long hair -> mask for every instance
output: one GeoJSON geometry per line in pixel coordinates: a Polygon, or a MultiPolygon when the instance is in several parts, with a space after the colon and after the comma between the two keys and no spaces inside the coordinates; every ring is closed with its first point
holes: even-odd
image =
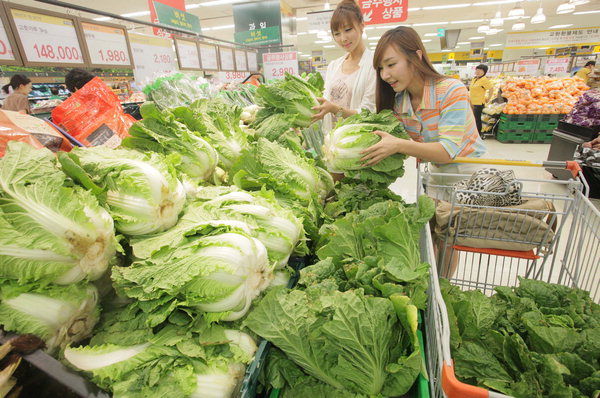
{"type": "Polygon", "coordinates": [[[6,92],[8,92],[8,86],[12,87],[14,91],[15,90],[17,89],[22,85],[26,85],[30,83],[31,81],[29,78],[24,75],[18,74],[16,74],[11,77],[9,84],[6,85],[2,87],[3,91],[6,87],[6,92]]]}
{"type": "Polygon", "coordinates": [[[344,0],[338,4],[331,18],[330,23],[330,28],[332,33],[338,30],[346,24],[349,23],[353,26],[357,26],[363,23],[363,16],[361,10],[357,4],[355,0],[344,0]]]}
{"type": "Polygon", "coordinates": [[[384,33],[377,45],[375,51],[373,65],[377,71],[376,94],[376,107],[378,112],[384,109],[388,109],[393,110],[395,96],[396,94],[391,86],[382,79],[380,73],[384,52],[389,46],[393,46],[396,50],[403,53],[406,57],[410,68],[424,80],[433,79],[442,79],[446,77],[436,71],[428,57],[423,44],[417,32],[412,28],[403,26],[399,26],[384,33]],[[422,52],[422,57],[419,57],[417,50],[422,52]]]}

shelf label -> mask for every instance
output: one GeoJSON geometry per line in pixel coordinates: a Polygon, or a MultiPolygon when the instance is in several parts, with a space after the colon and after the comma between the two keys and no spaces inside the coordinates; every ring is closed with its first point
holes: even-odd
{"type": "Polygon", "coordinates": [[[298,75],[298,63],[297,52],[281,52],[277,53],[263,53],[264,72],[265,78],[268,81],[272,79],[283,79],[286,72],[294,75],[298,75]]]}
{"type": "Polygon", "coordinates": [[[220,60],[221,70],[226,71],[234,71],[235,69],[234,58],[234,54],[233,49],[224,47],[220,47],[219,50],[219,54],[220,60]]]}
{"type": "Polygon", "coordinates": [[[131,34],[129,35],[135,66],[134,75],[138,83],[144,85],[149,81],[160,75],[171,73],[177,70],[176,60],[172,40],[158,37],[148,36],[137,34],[131,34]]]}
{"type": "Polygon", "coordinates": [[[194,69],[200,69],[200,60],[199,55],[198,48],[195,42],[177,39],[175,42],[177,49],[179,64],[181,68],[194,69]]]}
{"type": "Polygon", "coordinates": [[[92,64],[105,65],[113,65],[126,66],[131,65],[127,43],[124,29],[89,23],[87,22],[82,22],[81,25],[82,28],[92,64]]]}
{"type": "Polygon", "coordinates": [[[242,50],[235,50],[235,54],[236,70],[239,71],[246,71],[248,70],[247,63],[246,52],[242,50]]]}
{"type": "Polygon", "coordinates": [[[6,32],[6,29],[3,24],[2,19],[0,19],[0,60],[15,60],[16,58],[14,54],[6,32]]]}
{"type": "Polygon", "coordinates": [[[259,68],[258,67],[258,60],[257,58],[258,54],[254,52],[247,52],[247,54],[248,70],[252,72],[257,72],[259,68]]]}

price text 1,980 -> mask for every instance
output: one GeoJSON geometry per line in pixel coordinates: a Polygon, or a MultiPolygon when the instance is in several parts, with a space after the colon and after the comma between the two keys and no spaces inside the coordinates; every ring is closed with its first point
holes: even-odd
{"type": "Polygon", "coordinates": [[[125,51],[119,50],[99,50],[98,52],[102,61],[105,62],[128,62],[128,59],[126,54],[125,51]]]}
{"type": "Polygon", "coordinates": [[[292,74],[294,73],[294,69],[291,67],[282,67],[278,68],[272,68],[271,71],[273,76],[276,77],[282,77],[284,76],[286,72],[292,74]]]}
{"type": "Polygon", "coordinates": [[[64,46],[55,46],[50,44],[42,45],[35,44],[33,47],[37,54],[38,58],[42,58],[50,60],[66,61],[82,61],[81,55],[79,51],[76,47],[64,46]]]}

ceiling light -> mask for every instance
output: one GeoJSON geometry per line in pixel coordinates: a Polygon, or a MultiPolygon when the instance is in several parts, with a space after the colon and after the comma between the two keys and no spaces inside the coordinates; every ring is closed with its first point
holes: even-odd
{"type": "Polygon", "coordinates": [[[471,3],[462,3],[458,4],[443,5],[433,6],[428,6],[421,8],[424,10],[434,10],[441,9],[458,8],[462,8],[471,6],[471,3]]]}
{"type": "Polygon", "coordinates": [[[432,22],[428,23],[418,23],[411,25],[414,26],[428,26],[439,25],[441,26],[446,25],[449,23],[447,22],[432,22]]]}
{"type": "Polygon", "coordinates": [[[459,42],[456,44],[461,45],[471,44],[469,43],[471,42],[459,42]]]}
{"type": "Polygon", "coordinates": [[[511,17],[521,17],[525,15],[525,11],[522,7],[520,1],[514,8],[509,11],[508,16],[511,17]]]}
{"type": "Polygon", "coordinates": [[[325,45],[322,47],[327,48],[335,48],[335,45],[325,45]]]}
{"type": "Polygon", "coordinates": [[[566,28],[574,25],[572,24],[563,24],[561,25],[554,25],[549,27],[549,29],[555,29],[566,28]]]}
{"type": "Polygon", "coordinates": [[[107,21],[113,19],[110,17],[97,17],[99,18],[95,18],[92,20],[97,21],[107,21]]]}
{"type": "Polygon", "coordinates": [[[556,14],[565,14],[572,13],[575,11],[575,7],[572,3],[568,2],[564,2],[558,6],[556,10],[556,14]]]}
{"type": "Polygon", "coordinates": [[[325,1],[323,9],[326,10],[330,10],[330,4],[328,0],[326,1],[325,1]]]}
{"type": "Polygon", "coordinates": [[[589,14],[600,13],[600,10],[594,10],[590,11],[586,11],[574,12],[574,15],[580,15],[589,14]]]}
{"type": "Polygon", "coordinates": [[[512,25],[512,30],[515,31],[520,31],[525,29],[525,23],[521,22],[518,22],[512,25]]]}
{"type": "Polygon", "coordinates": [[[533,24],[537,24],[542,23],[546,21],[546,17],[543,12],[543,8],[539,7],[541,8],[538,8],[536,13],[531,19],[531,23],[533,24]]]}
{"type": "Polygon", "coordinates": [[[150,11],[148,10],[146,11],[133,12],[131,13],[121,14],[122,17],[132,17],[145,16],[150,15],[150,11]]]}
{"type": "Polygon", "coordinates": [[[313,43],[318,44],[322,44],[329,43],[332,41],[328,40],[319,40],[321,41],[316,41],[313,43]]]}
{"type": "Polygon", "coordinates": [[[296,19],[295,17],[296,21],[304,21],[308,19],[307,17],[296,17],[296,19]]]}
{"type": "Polygon", "coordinates": [[[235,27],[235,25],[231,24],[233,25],[225,25],[213,27],[210,28],[210,30],[217,30],[230,29],[235,27]]]}
{"type": "Polygon", "coordinates": [[[498,33],[504,29],[497,29],[493,28],[484,33],[489,36],[490,35],[494,35],[498,33]]]}
{"type": "Polygon", "coordinates": [[[199,2],[200,6],[216,6],[221,5],[238,3],[247,0],[213,0],[215,1],[211,1],[200,3],[199,2]]]}
{"type": "Polygon", "coordinates": [[[426,42],[430,42],[433,40],[429,39],[423,39],[425,40],[420,40],[425,43],[426,42]]]}
{"type": "Polygon", "coordinates": [[[434,37],[438,35],[437,33],[427,33],[423,36],[428,37],[434,37]]]}
{"type": "Polygon", "coordinates": [[[589,3],[589,0],[570,0],[570,3],[575,6],[583,5],[589,3]]]}
{"type": "Polygon", "coordinates": [[[504,45],[502,44],[491,44],[488,46],[492,47],[496,47],[504,45]]]}
{"type": "Polygon", "coordinates": [[[452,21],[449,23],[454,24],[471,23],[477,23],[484,22],[484,19],[475,19],[473,20],[464,20],[452,21]]]}
{"type": "Polygon", "coordinates": [[[501,4],[505,4],[518,2],[520,0],[497,0],[493,1],[487,1],[475,3],[472,5],[477,6],[484,6],[501,4]]]}
{"type": "Polygon", "coordinates": [[[490,29],[490,27],[488,25],[484,24],[481,25],[477,27],[477,32],[480,33],[485,33],[489,31],[490,29]]]}
{"type": "Polygon", "coordinates": [[[420,7],[416,7],[414,8],[407,8],[409,9],[406,11],[411,12],[422,10],[421,9],[420,7]]]}
{"type": "Polygon", "coordinates": [[[477,36],[475,37],[469,37],[469,40],[473,40],[484,39],[484,37],[482,36],[477,36]]]}
{"type": "Polygon", "coordinates": [[[498,27],[503,26],[504,22],[504,20],[501,16],[501,12],[499,10],[497,13],[496,11],[495,17],[490,20],[490,26],[493,27],[498,27]]]}
{"type": "Polygon", "coordinates": [[[378,40],[382,37],[380,36],[378,37],[369,37],[368,40],[378,40]]]}
{"type": "Polygon", "coordinates": [[[300,36],[301,35],[305,35],[309,33],[306,32],[298,32],[297,35],[300,36]]]}
{"type": "Polygon", "coordinates": [[[185,7],[186,11],[193,9],[199,8],[202,5],[199,3],[195,4],[193,4],[187,5],[185,7]]]}

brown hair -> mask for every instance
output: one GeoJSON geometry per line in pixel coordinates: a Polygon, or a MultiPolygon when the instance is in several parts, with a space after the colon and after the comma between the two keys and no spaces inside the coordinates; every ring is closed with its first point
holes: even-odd
{"type": "Polygon", "coordinates": [[[398,51],[403,53],[407,58],[408,63],[414,72],[418,74],[423,80],[432,79],[442,79],[446,77],[436,71],[428,57],[423,44],[417,32],[412,28],[403,26],[399,26],[384,33],[378,43],[374,53],[373,67],[377,70],[376,95],[376,107],[378,112],[384,109],[388,109],[393,110],[395,97],[396,94],[391,86],[382,79],[379,73],[383,59],[384,52],[390,45],[395,47],[398,51]],[[420,59],[417,53],[419,49],[423,56],[420,59]]]}
{"type": "Polygon", "coordinates": [[[361,10],[357,4],[355,0],[344,0],[338,4],[331,18],[330,24],[330,28],[332,33],[336,31],[340,28],[345,24],[349,22],[354,26],[359,25],[363,23],[363,16],[361,10]]]}

